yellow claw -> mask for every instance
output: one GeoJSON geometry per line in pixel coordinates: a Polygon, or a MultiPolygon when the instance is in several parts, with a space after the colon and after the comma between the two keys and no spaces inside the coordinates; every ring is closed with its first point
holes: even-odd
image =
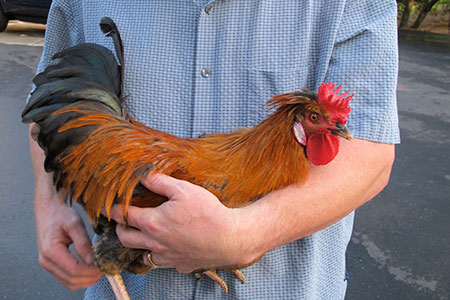
{"type": "Polygon", "coordinates": [[[230,270],[231,272],[235,274],[236,277],[242,281],[242,283],[245,283],[245,277],[242,272],[238,269],[233,269],[235,270],[230,270]]]}
{"type": "Polygon", "coordinates": [[[216,273],[216,269],[213,269],[205,271],[201,274],[203,274],[207,276],[211,279],[218,283],[219,285],[223,290],[226,295],[228,291],[227,283],[226,285],[225,281],[216,273]]]}
{"type": "MultiPolygon", "coordinates": [[[[223,279],[217,274],[216,269],[212,269],[201,272],[194,273],[195,277],[199,279],[204,275],[205,275],[217,283],[223,290],[225,294],[229,291],[227,285],[223,279]]],[[[232,272],[236,277],[242,281],[242,283],[245,283],[245,277],[242,272],[238,269],[228,269],[228,271],[232,272]]]]}

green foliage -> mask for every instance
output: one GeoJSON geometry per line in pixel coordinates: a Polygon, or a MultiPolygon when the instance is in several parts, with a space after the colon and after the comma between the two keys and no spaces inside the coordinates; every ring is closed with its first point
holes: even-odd
{"type": "Polygon", "coordinates": [[[431,12],[435,12],[442,11],[444,13],[448,12],[450,8],[450,0],[440,0],[435,4],[431,10],[431,12]]]}
{"type": "Polygon", "coordinates": [[[450,10],[450,0],[441,0],[437,1],[433,0],[397,0],[398,6],[398,18],[401,20],[400,27],[406,26],[407,25],[410,14],[418,14],[417,18],[412,28],[418,28],[423,20],[430,11],[433,13],[440,12],[447,14],[450,10]],[[407,6],[410,6],[408,11],[407,6]]]}

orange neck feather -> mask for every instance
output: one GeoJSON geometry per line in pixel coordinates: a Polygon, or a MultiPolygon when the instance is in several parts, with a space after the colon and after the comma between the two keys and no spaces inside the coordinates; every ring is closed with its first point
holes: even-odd
{"type": "Polygon", "coordinates": [[[309,166],[305,156],[303,148],[295,139],[292,132],[292,124],[290,116],[289,107],[279,109],[255,127],[228,134],[211,134],[201,139],[196,140],[197,149],[203,153],[196,153],[188,159],[187,173],[196,175],[195,180],[201,184],[204,179],[210,190],[214,191],[212,179],[217,178],[215,193],[224,204],[231,207],[242,206],[272,191],[294,183],[300,183],[305,180],[309,166]],[[193,157],[200,159],[193,161],[193,157]],[[204,178],[201,178],[200,174],[204,174],[204,178]]]}

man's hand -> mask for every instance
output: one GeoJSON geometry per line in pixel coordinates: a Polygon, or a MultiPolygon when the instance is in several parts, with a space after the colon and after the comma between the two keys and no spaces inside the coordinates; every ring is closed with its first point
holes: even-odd
{"type": "MultiPolygon", "coordinates": [[[[157,208],[141,208],[130,206],[128,212],[128,227],[122,226],[117,226],[117,233],[121,242],[125,247],[147,249],[152,250],[152,260],[156,265],[175,267],[179,272],[188,273],[201,268],[228,265],[236,263],[233,259],[240,256],[235,254],[240,242],[236,237],[237,229],[234,211],[223,206],[217,198],[208,191],[191,183],[160,174],[155,174],[141,180],[141,183],[154,192],[165,196],[170,199],[157,208]]],[[[116,204],[112,210],[111,217],[119,223],[123,224],[122,206],[116,204]]]]}
{"type": "Polygon", "coordinates": [[[63,204],[59,203],[59,199],[48,199],[47,204],[44,208],[37,204],[35,209],[39,256],[39,262],[43,268],[53,275],[62,285],[71,290],[85,288],[94,284],[103,277],[103,273],[93,264],[93,259],[91,255],[91,242],[81,219],[74,209],[67,207],[63,204]],[[68,248],[73,242],[77,255],[81,258],[81,262],[70,252],[68,248]]]}

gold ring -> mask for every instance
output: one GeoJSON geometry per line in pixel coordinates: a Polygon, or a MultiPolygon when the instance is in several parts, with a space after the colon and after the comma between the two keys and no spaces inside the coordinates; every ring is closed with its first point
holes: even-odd
{"type": "Polygon", "coordinates": [[[151,252],[150,250],[147,254],[147,257],[148,261],[150,264],[151,269],[155,269],[160,267],[159,266],[155,264],[152,260],[151,256],[151,252]]]}

